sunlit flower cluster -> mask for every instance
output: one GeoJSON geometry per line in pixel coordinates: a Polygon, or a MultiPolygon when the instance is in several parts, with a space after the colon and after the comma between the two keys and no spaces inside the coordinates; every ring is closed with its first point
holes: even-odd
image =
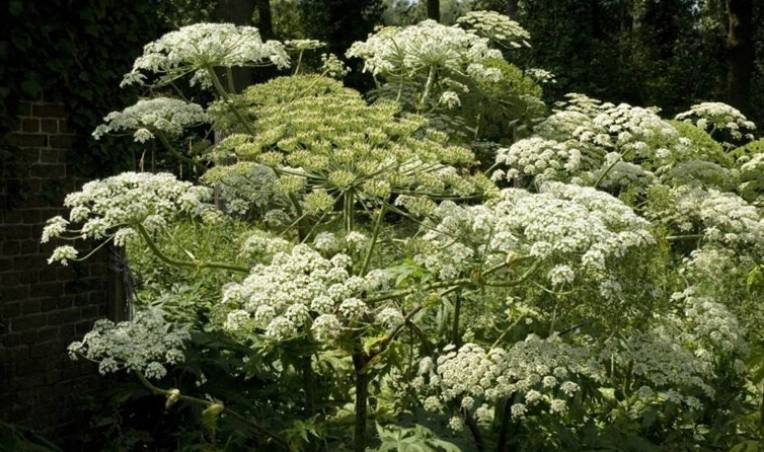
{"type": "Polygon", "coordinates": [[[100,374],[113,373],[123,369],[140,372],[150,379],[160,379],[166,375],[168,366],[179,364],[185,360],[184,343],[191,338],[186,326],[165,320],[163,313],[156,308],[140,310],[133,320],[116,323],[103,319],[96,322],[92,330],[85,335],[82,340],[70,344],[68,350],[73,360],[81,357],[98,363],[100,374]]]}
{"type": "Polygon", "coordinates": [[[535,177],[536,181],[554,180],[565,179],[576,172],[581,165],[581,154],[578,149],[569,147],[567,143],[563,143],[538,137],[532,137],[515,142],[508,148],[499,148],[496,157],[496,163],[507,166],[507,170],[500,169],[491,174],[494,180],[506,179],[511,181],[521,175],[535,177]]]}
{"type": "MultiPolygon", "coordinates": [[[[512,417],[519,420],[523,418],[531,411],[544,411],[556,414],[566,414],[568,402],[581,390],[580,384],[584,381],[601,381],[604,377],[604,369],[586,349],[566,344],[556,335],[543,339],[535,335],[530,335],[524,340],[517,342],[508,349],[497,347],[486,349],[474,343],[467,343],[456,350],[452,345],[445,348],[434,362],[428,357],[420,366],[420,373],[427,381],[425,392],[434,391],[434,399],[426,400],[425,407],[434,410],[441,409],[443,403],[455,400],[466,410],[475,410],[483,401],[494,402],[517,394],[516,403],[511,407],[512,417]]],[[[479,417],[491,416],[484,412],[479,417]]]]}
{"type": "Polygon", "coordinates": [[[733,247],[746,247],[747,251],[760,252],[764,241],[764,220],[756,207],[752,206],[743,199],[733,193],[711,190],[707,191],[689,186],[681,186],[672,190],[673,200],[673,212],[655,212],[656,217],[668,221],[683,234],[700,232],[705,240],[733,247]]]}
{"type": "Polygon", "coordinates": [[[457,19],[457,24],[468,30],[480,36],[487,38],[493,43],[497,44],[506,48],[515,48],[530,47],[530,34],[519,24],[511,19],[506,15],[498,13],[494,11],[471,11],[457,19]]]}
{"type": "MultiPolygon", "coordinates": [[[[140,226],[150,233],[161,230],[180,215],[197,216],[211,207],[207,204],[211,194],[208,188],[177,180],[173,175],[166,173],[156,174],[127,172],[106,179],[93,181],[84,184],[81,191],[68,194],[64,202],[65,206],[70,208],[69,219],[58,216],[50,219],[43,230],[41,242],[45,243],[52,239],[60,237],[67,239],[93,239],[97,240],[112,239],[117,246],[123,246],[130,237],[137,234],[136,228],[140,226]]],[[[64,262],[73,258],[77,254],[72,252],[71,245],[55,250],[51,260],[64,262]]]]}
{"type": "Polygon", "coordinates": [[[608,269],[607,259],[621,258],[631,250],[645,247],[654,243],[647,221],[637,215],[627,206],[612,196],[591,188],[548,181],[540,187],[540,193],[534,194],[524,190],[508,189],[502,190],[500,200],[491,206],[459,206],[450,202],[443,202],[435,211],[437,222],[426,229],[423,238],[431,244],[427,251],[417,256],[417,261],[446,280],[466,272],[485,256],[485,264],[490,266],[505,259],[507,255],[516,254],[559,265],[565,263],[571,266],[567,273],[581,271],[596,279],[603,279],[608,269]]]}
{"type": "Polygon", "coordinates": [[[412,76],[416,74],[425,74],[431,68],[440,68],[461,73],[471,71],[486,71],[482,64],[488,58],[502,58],[501,51],[489,48],[489,40],[455,26],[446,26],[431,20],[426,20],[415,25],[401,28],[397,27],[387,27],[369,36],[366,41],[354,43],[347,52],[347,57],[358,57],[364,60],[364,72],[370,72],[376,76],[391,77],[396,76],[412,76]]]}
{"type": "MultiPolygon", "coordinates": [[[[231,283],[223,289],[223,303],[230,308],[222,328],[234,334],[250,333],[258,329],[263,330],[265,336],[276,341],[283,341],[302,336],[310,336],[319,341],[324,341],[338,337],[345,327],[360,323],[378,322],[388,327],[396,325],[402,321],[402,314],[392,306],[381,307],[378,312],[361,299],[362,294],[381,289],[389,285],[389,277],[377,271],[368,273],[365,277],[350,276],[352,258],[347,254],[339,253],[328,259],[309,245],[296,245],[289,251],[276,251],[269,264],[259,264],[253,267],[249,276],[240,283],[231,283]]],[[[280,241],[276,247],[271,247],[274,251],[282,248],[280,241]]],[[[320,242],[337,238],[323,237],[320,242]]]]}
{"type": "Polygon", "coordinates": [[[166,34],[145,46],[143,55],[137,58],[131,71],[124,76],[122,85],[143,84],[147,81],[147,73],[159,76],[154,85],[165,85],[187,74],[193,74],[191,82],[209,86],[211,82],[208,71],[217,67],[259,66],[272,64],[280,68],[289,67],[289,58],[281,42],[269,40],[263,43],[259,31],[255,27],[221,23],[199,23],[186,26],[166,34]]]}
{"type": "Polygon", "coordinates": [[[350,71],[349,67],[333,53],[323,53],[321,56],[321,66],[319,72],[329,77],[337,79],[341,79],[347,75],[350,71]]]}
{"type": "Polygon", "coordinates": [[[209,122],[209,118],[204,110],[200,105],[173,98],[158,97],[156,98],[139,100],[137,103],[120,111],[111,112],[104,119],[104,124],[99,125],[93,132],[93,138],[98,139],[109,133],[125,131],[133,132],[134,141],[142,143],[154,138],[156,133],[162,133],[172,137],[181,135],[185,129],[209,122]]]}
{"type": "Polygon", "coordinates": [[[753,140],[753,134],[756,129],[756,125],[745,117],[740,111],[733,107],[721,102],[703,102],[703,103],[692,105],[688,111],[677,114],[675,119],[691,123],[700,129],[709,132],[713,137],[717,132],[724,133],[728,133],[731,138],[736,141],[745,140],[753,140]]]}

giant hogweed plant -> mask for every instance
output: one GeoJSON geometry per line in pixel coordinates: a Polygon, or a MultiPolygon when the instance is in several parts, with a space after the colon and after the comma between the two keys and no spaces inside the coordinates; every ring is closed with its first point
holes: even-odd
{"type": "MultiPolygon", "coordinates": [[[[210,123],[219,139],[197,163],[206,170],[197,182],[183,181],[168,173],[127,173],[88,183],[64,200],[70,216],[50,219],[41,239],[71,241],[55,249],[49,261],[63,264],[84,259],[108,244],[125,248],[142,284],[132,320],[116,323],[104,319],[68,350],[73,358],[97,361],[101,373],[130,371],[171,410],[178,404],[197,405],[210,444],[290,450],[436,450],[685,449],[695,444],[714,449],[757,439],[756,423],[731,421],[755,407],[759,383],[745,368],[748,349],[761,343],[761,264],[764,251],[764,223],[751,173],[761,160],[755,152],[725,152],[726,145],[682,118],[709,113],[704,107],[669,122],[652,109],[610,104],[575,94],[524,138],[483,161],[426,117],[432,96],[450,83],[451,73],[480,79],[497,76],[488,60],[503,57],[488,44],[498,38],[513,43],[512,26],[492,40],[462,29],[428,22],[406,28],[382,30],[350,50],[367,60],[367,69],[399,89],[426,74],[413,110],[402,95],[369,103],[339,81],[300,70],[234,94],[219,77],[234,65],[289,64],[286,50],[277,42],[262,42],[253,28],[207,24],[191,25],[149,44],[125,81],[160,88],[188,76],[216,97],[207,107],[166,98],[143,101],[109,117],[96,134],[129,130],[138,141],[182,135],[186,127],[210,123]]],[[[462,102],[459,94],[438,93],[444,104],[462,102]]],[[[477,16],[461,22],[467,26],[485,18],[477,16]]]]}

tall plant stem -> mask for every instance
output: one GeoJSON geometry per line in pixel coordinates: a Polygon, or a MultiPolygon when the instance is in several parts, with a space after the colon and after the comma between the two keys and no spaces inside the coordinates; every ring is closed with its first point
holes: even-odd
{"type": "Polygon", "coordinates": [[[420,104],[418,110],[421,111],[429,97],[436,73],[436,70],[434,66],[431,66],[429,70],[428,77],[426,81],[423,93],[419,103],[420,104]]]}
{"type": "Polygon", "coordinates": [[[370,244],[364,259],[360,273],[361,275],[365,275],[367,271],[376,243],[378,239],[381,228],[382,222],[385,212],[385,205],[383,204],[379,211],[375,221],[370,244]]]}
{"type": "MultiPolygon", "coordinates": [[[[287,442],[279,435],[249,418],[227,407],[220,402],[208,400],[196,397],[179,394],[176,400],[201,406],[206,408],[216,404],[223,406],[223,411],[232,417],[247,425],[251,426],[255,430],[269,437],[283,447],[288,447],[287,442]]],[[[138,378],[139,382],[153,394],[168,397],[173,396],[173,390],[161,388],[153,384],[140,372],[134,371],[135,376],[138,378]]]]}
{"type": "Polygon", "coordinates": [[[234,105],[230,96],[223,86],[213,68],[208,68],[208,72],[212,80],[214,86],[219,96],[223,99],[227,106],[244,128],[251,136],[256,134],[249,124],[234,105]]]}
{"type": "Polygon", "coordinates": [[[483,452],[485,449],[485,445],[479,427],[470,412],[464,410],[465,422],[472,435],[475,442],[476,450],[479,452],[483,452]]]}
{"type": "Polygon", "coordinates": [[[367,412],[368,390],[369,379],[365,367],[368,359],[362,351],[356,351],[352,356],[355,374],[355,419],[353,441],[353,448],[354,452],[365,452],[366,446],[367,412]]]}
{"type": "Polygon", "coordinates": [[[343,201],[344,200],[343,210],[343,214],[344,226],[346,233],[351,232],[353,227],[353,206],[354,200],[353,193],[350,189],[344,193],[343,201]]]}
{"type": "Polygon", "coordinates": [[[509,434],[511,419],[511,415],[512,395],[504,401],[500,423],[500,427],[499,436],[497,442],[497,452],[508,452],[509,450],[508,444],[509,440],[509,434]]]}
{"type": "Polygon", "coordinates": [[[161,251],[143,226],[139,224],[132,226],[137,229],[151,250],[159,259],[168,264],[181,267],[186,267],[200,269],[206,268],[215,269],[220,269],[234,271],[242,273],[249,273],[250,269],[248,268],[225,263],[194,261],[184,261],[167,256],[161,251]]]}
{"type": "Polygon", "coordinates": [[[452,332],[452,342],[458,347],[460,344],[460,336],[459,331],[460,319],[461,303],[461,299],[457,296],[454,305],[454,310],[452,332]]]}
{"type": "Polygon", "coordinates": [[[312,355],[309,354],[303,358],[303,379],[305,394],[305,410],[307,415],[311,416],[315,413],[313,385],[314,383],[312,365],[312,355]]]}
{"type": "Polygon", "coordinates": [[[165,148],[176,158],[182,162],[185,162],[197,168],[206,170],[206,167],[200,162],[196,161],[180,152],[176,147],[171,144],[167,136],[162,132],[158,130],[155,130],[154,133],[159,139],[165,148]]]}

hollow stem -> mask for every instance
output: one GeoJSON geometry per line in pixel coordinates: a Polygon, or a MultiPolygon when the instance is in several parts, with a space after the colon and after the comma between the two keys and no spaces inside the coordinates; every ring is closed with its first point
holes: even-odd
{"type": "Polygon", "coordinates": [[[376,243],[378,239],[381,228],[382,221],[384,217],[385,211],[385,205],[383,204],[378,213],[374,226],[371,241],[363,262],[360,274],[365,275],[367,271],[376,243]]]}
{"type": "Polygon", "coordinates": [[[189,261],[185,261],[173,258],[166,255],[161,251],[143,226],[139,224],[134,226],[139,232],[151,250],[159,259],[168,264],[181,267],[187,267],[199,269],[207,268],[228,270],[243,273],[249,273],[250,269],[248,268],[230,264],[213,262],[189,261]]]}
{"type": "Polygon", "coordinates": [[[367,413],[368,387],[369,380],[365,368],[368,358],[361,352],[355,352],[352,357],[355,373],[355,419],[353,441],[353,448],[354,452],[365,452],[366,446],[367,413]]]}
{"type": "Polygon", "coordinates": [[[208,72],[212,80],[214,86],[219,96],[223,99],[227,106],[244,128],[250,135],[255,135],[255,133],[251,126],[233,104],[233,102],[229,94],[223,86],[213,68],[208,68],[208,72]]]}

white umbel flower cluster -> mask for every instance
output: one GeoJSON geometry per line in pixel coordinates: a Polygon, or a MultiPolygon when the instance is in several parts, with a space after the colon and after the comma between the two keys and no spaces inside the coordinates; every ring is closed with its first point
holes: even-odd
{"type": "MultiPolygon", "coordinates": [[[[113,238],[116,246],[123,246],[130,237],[136,234],[135,228],[140,225],[150,233],[163,229],[169,223],[180,215],[197,216],[212,206],[205,203],[211,196],[210,189],[179,180],[169,173],[143,173],[127,172],[106,179],[93,181],[84,184],[81,191],[70,193],[65,199],[64,204],[71,209],[68,220],[61,217],[55,217],[49,220],[42,234],[42,243],[69,233],[69,238],[102,240],[113,238]],[[72,224],[81,224],[81,228],[73,229],[72,224]]],[[[65,261],[72,257],[71,250],[54,252],[55,260],[65,261]]]]}
{"type": "MultiPolygon", "coordinates": [[[[420,366],[420,373],[429,380],[425,390],[434,392],[441,402],[459,401],[462,407],[469,410],[477,407],[481,401],[495,402],[518,393],[521,397],[511,410],[513,418],[522,419],[531,409],[563,414],[566,410],[568,401],[580,391],[580,381],[602,381],[605,375],[603,366],[593,360],[588,350],[567,344],[554,335],[544,340],[534,334],[506,349],[498,347],[488,350],[474,343],[466,343],[457,350],[451,345],[445,348],[433,365],[420,366]]],[[[440,404],[431,399],[428,404],[432,408],[438,408],[440,404]]]]}
{"type": "Polygon", "coordinates": [[[490,58],[502,58],[501,52],[488,46],[488,40],[455,26],[446,26],[432,20],[426,20],[416,25],[401,28],[397,27],[387,27],[369,36],[366,41],[355,42],[345,54],[349,57],[358,57],[364,60],[363,71],[376,75],[387,76],[395,74],[410,76],[427,72],[432,66],[466,74],[469,67],[475,70],[484,69],[481,63],[490,58]]]}
{"type": "Polygon", "coordinates": [[[160,379],[167,374],[166,366],[181,363],[185,360],[184,343],[191,338],[186,326],[166,321],[162,312],[153,308],[137,312],[134,320],[116,323],[103,319],[96,322],[92,330],[85,335],[81,341],[71,343],[68,348],[71,359],[82,357],[99,363],[100,374],[112,373],[121,370],[131,370],[143,373],[147,378],[160,379]]]}
{"type": "Polygon", "coordinates": [[[549,180],[562,180],[566,179],[580,168],[582,156],[580,151],[574,147],[569,147],[568,144],[538,137],[532,137],[517,141],[508,148],[500,148],[497,152],[496,163],[506,165],[509,169],[505,170],[499,169],[493,173],[492,178],[498,180],[505,178],[510,181],[521,175],[534,177],[537,182],[549,180]]]}
{"type": "Polygon", "coordinates": [[[135,104],[122,110],[109,113],[104,119],[104,124],[97,126],[92,135],[97,140],[109,133],[125,131],[134,131],[134,140],[141,143],[154,138],[156,132],[164,133],[170,136],[177,136],[182,134],[184,129],[209,122],[209,117],[200,105],[173,98],[163,97],[148,99],[141,99],[135,104]]]}
{"type": "Polygon", "coordinates": [[[717,132],[725,132],[729,133],[730,137],[735,140],[753,140],[756,127],[755,123],[747,119],[740,111],[733,107],[721,102],[704,102],[691,106],[689,110],[676,115],[675,119],[691,123],[700,129],[708,132],[713,135],[717,132]]]}
{"type": "Polygon", "coordinates": [[[466,29],[482,37],[488,38],[490,41],[506,48],[516,48],[531,47],[529,42],[530,38],[530,34],[518,23],[512,20],[506,15],[492,11],[471,11],[462,16],[457,19],[457,24],[466,29]]]}
{"type": "Polygon", "coordinates": [[[206,86],[210,83],[207,72],[210,68],[274,65],[281,69],[289,66],[289,57],[282,43],[271,40],[263,42],[257,28],[223,23],[200,23],[186,26],[168,33],[144,46],[144,54],[137,58],[131,71],[125,75],[121,85],[145,84],[147,72],[159,76],[155,85],[167,84],[185,75],[193,73],[192,83],[199,82],[206,86]]]}
{"type": "Polygon", "coordinates": [[[699,227],[705,240],[731,247],[744,248],[749,252],[764,252],[764,219],[756,207],[752,206],[743,199],[733,193],[711,190],[707,191],[687,186],[681,186],[672,190],[672,194],[675,200],[674,213],[663,212],[657,213],[657,217],[676,225],[675,227],[682,233],[694,232],[699,227]]]}
{"type": "Polygon", "coordinates": [[[342,331],[343,327],[377,320],[388,327],[402,321],[402,314],[390,312],[390,307],[383,308],[376,316],[360,297],[362,293],[376,290],[388,283],[389,278],[372,271],[365,277],[351,276],[349,272],[352,258],[345,254],[336,254],[328,259],[308,245],[296,245],[289,251],[279,251],[272,258],[270,264],[259,264],[252,268],[250,275],[241,282],[227,285],[223,291],[223,303],[233,307],[223,328],[232,333],[248,333],[262,328],[266,336],[278,342],[308,335],[319,341],[325,341],[337,337],[342,331]]]}
{"type": "Polygon", "coordinates": [[[583,272],[595,279],[603,279],[608,271],[607,259],[624,257],[630,250],[644,248],[654,243],[648,221],[635,214],[631,208],[609,194],[591,188],[548,181],[540,187],[540,193],[535,194],[519,189],[506,189],[501,192],[500,200],[491,206],[459,206],[450,202],[443,202],[435,211],[438,223],[428,226],[423,238],[432,245],[424,252],[416,256],[416,260],[444,280],[469,273],[473,265],[483,261],[490,266],[502,261],[510,254],[527,256],[555,265],[569,265],[562,275],[561,270],[548,274],[554,286],[563,280],[570,282],[576,273],[583,272]]]}

